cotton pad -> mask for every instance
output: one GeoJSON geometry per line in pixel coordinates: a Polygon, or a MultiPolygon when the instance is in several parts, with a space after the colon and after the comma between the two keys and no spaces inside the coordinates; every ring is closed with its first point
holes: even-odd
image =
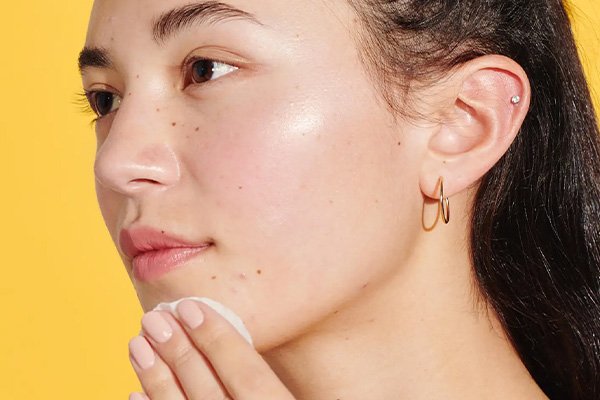
{"type": "Polygon", "coordinates": [[[240,317],[231,310],[222,304],[212,299],[204,297],[185,297],[172,302],[166,302],[158,304],[153,310],[160,310],[169,311],[175,315],[178,316],[176,309],[177,305],[182,301],[187,299],[201,302],[209,306],[223,317],[253,346],[253,342],[249,332],[240,317]]]}

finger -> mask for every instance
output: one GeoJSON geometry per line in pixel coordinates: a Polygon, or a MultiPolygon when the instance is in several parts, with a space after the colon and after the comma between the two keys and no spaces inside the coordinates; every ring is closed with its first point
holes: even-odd
{"type": "Polygon", "coordinates": [[[146,394],[153,400],[186,400],[186,399],[175,377],[169,368],[165,363],[155,352],[144,336],[135,336],[129,343],[130,361],[146,394]]]}
{"type": "Polygon", "coordinates": [[[129,400],[151,400],[143,393],[131,393],[129,397],[129,400]]]}
{"type": "Polygon", "coordinates": [[[177,305],[177,312],[189,336],[211,364],[228,392],[234,399],[255,400],[277,399],[278,400],[293,399],[292,395],[261,356],[239,333],[233,326],[210,307],[205,304],[190,300],[185,300],[177,305]]]}
{"type": "Polygon", "coordinates": [[[177,377],[183,391],[189,400],[225,399],[227,395],[224,387],[210,364],[191,341],[186,332],[172,315],[166,311],[153,311],[144,315],[142,322],[144,332],[152,346],[177,377]]]}

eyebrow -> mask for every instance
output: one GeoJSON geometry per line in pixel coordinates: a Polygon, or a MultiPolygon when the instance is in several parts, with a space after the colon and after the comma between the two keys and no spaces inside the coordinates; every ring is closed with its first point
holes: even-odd
{"type": "Polygon", "coordinates": [[[262,26],[264,26],[253,14],[234,7],[223,2],[211,0],[190,4],[179,7],[166,12],[159,16],[154,22],[152,26],[153,39],[159,44],[163,43],[177,34],[184,29],[189,27],[194,24],[212,24],[218,22],[229,20],[244,20],[262,26]]]}
{"type": "MultiPolygon", "coordinates": [[[[151,30],[153,39],[159,45],[164,44],[166,41],[175,36],[183,30],[195,24],[212,24],[229,20],[244,20],[262,26],[266,26],[261,22],[252,14],[220,1],[207,0],[190,4],[175,8],[162,14],[153,21],[151,30]]],[[[111,68],[113,64],[107,50],[100,47],[84,47],[79,55],[78,63],[80,74],[90,67],[105,68],[111,68]]]]}
{"type": "Polygon", "coordinates": [[[112,68],[112,62],[107,51],[105,49],[97,47],[84,47],[82,51],[80,52],[78,60],[78,65],[80,73],[83,73],[85,69],[90,67],[107,68],[112,68]]]}

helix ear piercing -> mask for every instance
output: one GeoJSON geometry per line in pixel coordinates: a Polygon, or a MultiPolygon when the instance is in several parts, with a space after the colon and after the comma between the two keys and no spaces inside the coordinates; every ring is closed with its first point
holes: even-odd
{"type": "Polygon", "coordinates": [[[448,197],[444,197],[443,177],[440,177],[440,196],[439,198],[441,211],[444,223],[448,225],[450,218],[450,206],[449,199],[448,197]]]}
{"type": "Polygon", "coordinates": [[[514,105],[516,105],[520,103],[521,99],[522,98],[518,95],[516,95],[511,98],[511,103],[514,105]]]}

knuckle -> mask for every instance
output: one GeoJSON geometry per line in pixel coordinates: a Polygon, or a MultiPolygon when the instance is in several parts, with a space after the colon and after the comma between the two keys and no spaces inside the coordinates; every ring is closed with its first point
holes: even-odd
{"type": "Polygon", "coordinates": [[[170,378],[164,374],[156,374],[142,383],[142,387],[146,393],[151,396],[160,396],[160,395],[168,392],[168,389],[171,384],[170,378]]]}
{"type": "Polygon", "coordinates": [[[178,369],[183,368],[193,362],[195,358],[195,349],[189,345],[181,345],[175,348],[172,355],[172,364],[173,368],[178,369]]]}
{"type": "MultiPolygon", "coordinates": [[[[261,393],[269,386],[265,375],[253,369],[247,369],[242,371],[233,378],[233,382],[232,387],[237,388],[243,388],[245,393],[261,393]]],[[[234,398],[238,398],[237,393],[232,393],[234,398]]]]}
{"type": "Polygon", "coordinates": [[[225,327],[221,326],[213,326],[212,328],[207,330],[203,332],[201,340],[199,340],[200,345],[205,349],[212,349],[221,347],[226,340],[229,333],[225,327]]]}

